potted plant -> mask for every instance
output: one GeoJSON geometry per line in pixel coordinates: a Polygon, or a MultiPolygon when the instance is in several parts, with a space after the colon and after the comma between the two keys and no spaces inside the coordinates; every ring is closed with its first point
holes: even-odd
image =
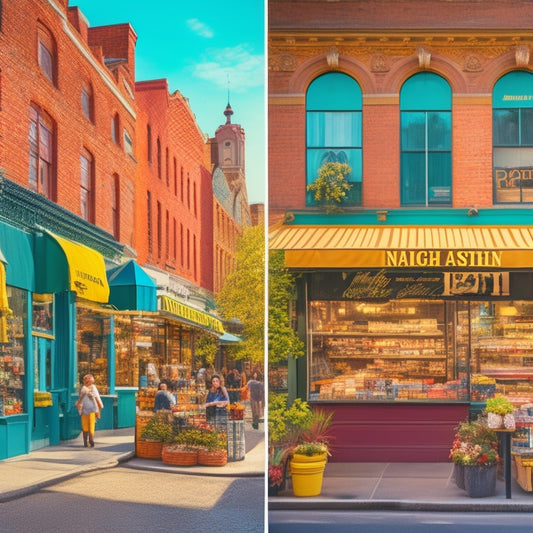
{"type": "Polygon", "coordinates": [[[161,459],[163,444],[172,440],[173,436],[173,432],[172,425],[166,413],[157,413],[151,417],[141,431],[140,438],[136,442],[136,456],[151,459],[161,459]]]}
{"type": "Polygon", "coordinates": [[[326,162],[318,171],[318,176],[312,183],[307,186],[307,190],[313,193],[314,200],[318,203],[326,206],[326,212],[330,213],[343,211],[339,206],[345,199],[347,193],[352,186],[345,177],[351,174],[351,168],[347,163],[331,162],[326,162]]]}
{"type": "Polygon", "coordinates": [[[497,395],[486,400],[487,425],[491,428],[496,428],[515,429],[515,422],[513,414],[514,410],[514,406],[507,398],[502,395],[497,395]]]}
{"type": "Polygon", "coordinates": [[[164,445],[161,454],[162,460],[165,464],[169,464],[183,466],[190,466],[198,464],[198,453],[204,442],[204,429],[195,427],[189,427],[181,430],[178,434],[174,436],[171,442],[164,445]]]}
{"type": "Polygon", "coordinates": [[[455,481],[459,488],[464,488],[470,497],[485,497],[493,495],[495,490],[497,467],[500,460],[498,452],[497,436],[494,431],[478,421],[471,422],[465,421],[458,426],[450,453],[450,457],[455,466],[455,481]]]}

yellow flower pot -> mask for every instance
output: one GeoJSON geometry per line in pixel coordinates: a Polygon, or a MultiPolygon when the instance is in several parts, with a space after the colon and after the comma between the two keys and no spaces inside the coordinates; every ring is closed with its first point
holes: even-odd
{"type": "Polygon", "coordinates": [[[326,453],[318,455],[310,456],[295,454],[290,462],[293,492],[294,496],[301,497],[318,496],[321,491],[323,478],[323,474],[327,460],[326,453]]]}

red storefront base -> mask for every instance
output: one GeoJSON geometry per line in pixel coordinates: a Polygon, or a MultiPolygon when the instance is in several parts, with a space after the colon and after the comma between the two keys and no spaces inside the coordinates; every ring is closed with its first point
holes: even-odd
{"type": "Polygon", "coordinates": [[[320,408],[334,412],[332,424],[332,455],[329,460],[333,462],[447,462],[454,435],[454,429],[460,421],[468,418],[470,404],[418,403],[313,403],[313,407],[320,408]]]}

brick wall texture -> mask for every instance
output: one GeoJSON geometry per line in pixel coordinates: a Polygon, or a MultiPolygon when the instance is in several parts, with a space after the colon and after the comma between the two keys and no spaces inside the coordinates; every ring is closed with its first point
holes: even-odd
{"type": "Polygon", "coordinates": [[[529,61],[529,52],[533,39],[533,32],[527,26],[533,15],[533,3],[519,0],[473,2],[379,0],[373,2],[353,1],[294,0],[290,1],[270,0],[268,4],[269,36],[268,48],[269,200],[269,224],[277,223],[287,211],[305,209],[306,164],[305,159],[305,95],[310,83],[317,77],[328,72],[337,71],[350,75],[360,84],[363,98],[363,191],[362,208],[400,208],[400,90],[406,79],[419,72],[428,71],[442,76],[450,85],[452,92],[452,208],[493,206],[492,161],[492,93],[494,85],[501,76],[513,70],[532,71],[529,61]]]}

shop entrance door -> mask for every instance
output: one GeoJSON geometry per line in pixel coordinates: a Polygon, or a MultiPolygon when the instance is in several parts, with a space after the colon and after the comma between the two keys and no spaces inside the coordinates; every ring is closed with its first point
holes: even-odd
{"type": "MultiPolygon", "coordinates": [[[[50,391],[52,387],[52,356],[53,340],[45,337],[33,336],[33,343],[34,371],[34,378],[33,391],[50,391]]],[[[33,418],[31,442],[31,448],[34,449],[49,445],[50,431],[50,414],[51,407],[33,407],[33,418]]]]}

